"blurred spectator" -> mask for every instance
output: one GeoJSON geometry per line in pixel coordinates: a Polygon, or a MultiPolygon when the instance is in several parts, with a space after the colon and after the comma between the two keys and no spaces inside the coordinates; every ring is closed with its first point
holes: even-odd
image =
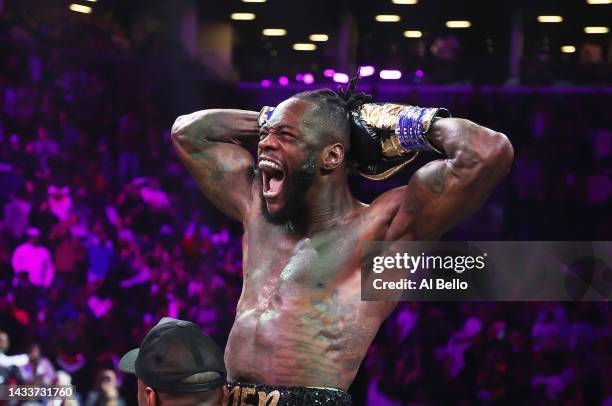
{"type": "Polygon", "coordinates": [[[29,361],[28,354],[10,355],[5,355],[10,346],[10,340],[8,335],[5,331],[0,331],[0,367],[4,368],[17,367],[22,367],[26,365],[29,361]]]}
{"type": "Polygon", "coordinates": [[[119,395],[117,377],[114,371],[106,369],[100,371],[96,377],[96,383],[94,389],[89,392],[84,403],[84,406],[124,406],[125,404],[123,398],[119,395]]]}
{"type": "Polygon", "coordinates": [[[225,404],[226,390],[226,372],[222,349],[194,323],[169,317],[163,317],[145,336],[139,348],[129,351],[120,360],[120,370],[137,376],[137,397],[139,406],[185,405],[204,406],[220,406],[225,404]]]}
{"type": "Polygon", "coordinates": [[[60,221],[64,221],[68,219],[70,215],[72,208],[72,200],[70,194],[70,188],[66,186],[60,188],[54,185],[50,185],[48,189],[48,201],[50,210],[60,221]]]}
{"type": "Polygon", "coordinates": [[[29,217],[31,209],[31,204],[25,200],[20,196],[16,194],[11,194],[8,202],[4,207],[4,217],[3,222],[4,226],[15,240],[20,240],[24,235],[29,226],[29,217]]]}
{"type": "Polygon", "coordinates": [[[51,174],[50,160],[59,154],[59,148],[56,142],[49,138],[48,131],[44,126],[37,126],[37,138],[29,143],[26,148],[26,152],[32,155],[37,165],[36,173],[39,178],[48,178],[51,174]]]}
{"type": "Polygon", "coordinates": [[[34,286],[48,288],[51,284],[55,273],[49,250],[40,244],[40,231],[35,228],[29,228],[27,231],[28,240],[16,248],[13,254],[12,261],[13,268],[16,274],[22,273],[27,273],[29,280],[34,286]]]}
{"type": "Polygon", "coordinates": [[[40,346],[36,343],[33,343],[29,345],[27,353],[30,361],[25,365],[21,367],[21,374],[26,385],[35,385],[39,386],[44,385],[52,385],[56,379],[56,374],[55,369],[49,360],[41,354],[40,346]]]}

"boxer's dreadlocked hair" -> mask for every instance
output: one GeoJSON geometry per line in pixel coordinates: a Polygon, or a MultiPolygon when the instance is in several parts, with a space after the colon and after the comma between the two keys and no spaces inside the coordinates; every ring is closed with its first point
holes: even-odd
{"type": "Polygon", "coordinates": [[[316,113],[326,125],[330,133],[334,134],[343,138],[343,141],[348,141],[348,137],[350,133],[350,125],[349,116],[351,111],[357,109],[363,104],[371,100],[373,96],[363,93],[355,93],[355,89],[359,78],[359,70],[356,75],[351,79],[346,89],[339,87],[336,92],[329,89],[322,89],[298,93],[293,97],[313,102],[320,107],[316,113]]]}

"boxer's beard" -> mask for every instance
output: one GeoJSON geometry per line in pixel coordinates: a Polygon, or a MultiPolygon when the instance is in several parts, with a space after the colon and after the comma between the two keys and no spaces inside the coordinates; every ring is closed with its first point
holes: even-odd
{"type": "Polygon", "coordinates": [[[299,168],[292,175],[286,174],[285,185],[285,201],[282,207],[274,213],[269,212],[262,192],[261,196],[262,202],[262,212],[265,218],[273,224],[280,225],[296,219],[300,213],[306,213],[306,194],[314,180],[316,171],[316,164],[315,153],[311,153],[302,163],[299,168]]]}

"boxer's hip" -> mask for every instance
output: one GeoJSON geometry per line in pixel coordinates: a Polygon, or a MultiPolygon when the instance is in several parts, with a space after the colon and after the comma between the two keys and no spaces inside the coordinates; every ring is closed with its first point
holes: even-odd
{"type": "Polygon", "coordinates": [[[351,405],[351,398],[349,394],[341,390],[330,388],[298,387],[273,386],[269,385],[233,382],[227,384],[229,395],[227,406],[240,406],[244,405],[265,406],[298,406],[316,405],[327,406],[336,405],[338,406],[351,405]]]}

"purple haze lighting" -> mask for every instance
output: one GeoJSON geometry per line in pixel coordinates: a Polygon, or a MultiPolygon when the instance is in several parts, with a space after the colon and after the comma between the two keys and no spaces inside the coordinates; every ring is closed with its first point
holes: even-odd
{"type": "Polygon", "coordinates": [[[303,81],[304,77],[304,75],[300,73],[298,73],[297,75],[296,73],[295,80],[299,82],[303,81]]]}
{"type": "Polygon", "coordinates": [[[360,77],[365,77],[373,75],[375,71],[375,68],[372,66],[361,66],[359,69],[359,73],[360,77]]]}
{"type": "Polygon", "coordinates": [[[402,75],[400,71],[398,70],[381,70],[379,74],[381,79],[389,80],[393,80],[400,79],[402,75]]]}
{"type": "Polygon", "coordinates": [[[271,81],[267,79],[265,79],[260,82],[261,87],[267,87],[271,86],[271,81]]]}
{"type": "Polygon", "coordinates": [[[347,83],[349,82],[349,78],[347,74],[338,72],[334,74],[333,77],[334,82],[343,83],[347,83]]]}
{"type": "Polygon", "coordinates": [[[425,75],[424,74],[423,70],[419,69],[417,69],[415,73],[416,77],[421,78],[425,75]]]}
{"type": "Polygon", "coordinates": [[[331,69],[325,69],[323,72],[323,76],[328,77],[333,77],[335,73],[335,70],[331,69]]]}
{"type": "Polygon", "coordinates": [[[314,83],[314,76],[310,73],[305,73],[303,76],[303,82],[306,84],[310,84],[314,83]]]}
{"type": "Polygon", "coordinates": [[[282,86],[287,86],[289,83],[289,79],[285,76],[281,76],[280,78],[279,76],[278,83],[282,86]]]}

